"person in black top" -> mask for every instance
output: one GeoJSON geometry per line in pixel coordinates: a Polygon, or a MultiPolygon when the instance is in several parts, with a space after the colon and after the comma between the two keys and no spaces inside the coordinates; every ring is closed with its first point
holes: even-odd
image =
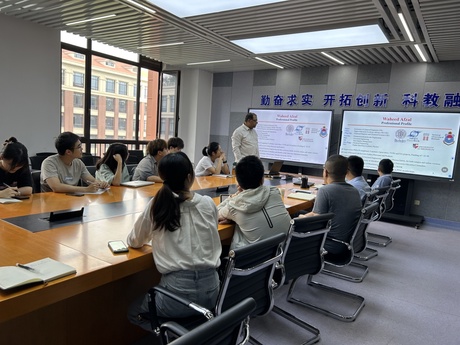
{"type": "Polygon", "coordinates": [[[28,153],[26,148],[22,143],[12,141],[5,145],[3,151],[0,155],[0,198],[10,198],[15,196],[28,195],[32,194],[32,180],[29,165],[28,153]]]}

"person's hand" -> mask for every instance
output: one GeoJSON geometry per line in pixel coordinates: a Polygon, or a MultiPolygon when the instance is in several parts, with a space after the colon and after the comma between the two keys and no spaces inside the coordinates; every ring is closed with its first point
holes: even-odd
{"type": "Polygon", "coordinates": [[[19,192],[17,188],[15,187],[9,187],[11,188],[7,188],[1,191],[0,192],[0,197],[3,198],[11,198],[17,195],[19,195],[19,192]]]}
{"type": "Polygon", "coordinates": [[[100,187],[99,188],[99,183],[97,182],[90,182],[88,186],[86,188],[85,186],[85,191],[88,192],[96,192],[98,191],[100,187]]]}
{"type": "Polygon", "coordinates": [[[219,218],[218,221],[219,224],[231,224],[232,222],[232,221],[226,218],[219,218]]]}
{"type": "Polygon", "coordinates": [[[121,156],[120,154],[117,154],[113,155],[113,157],[118,164],[122,164],[123,161],[121,156]]]}
{"type": "Polygon", "coordinates": [[[226,157],[225,153],[222,153],[220,157],[222,161],[223,162],[227,160],[226,157]]]}
{"type": "Polygon", "coordinates": [[[98,184],[99,188],[104,189],[105,189],[110,187],[110,184],[105,181],[103,181],[97,180],[96,183],[98,184]]]}

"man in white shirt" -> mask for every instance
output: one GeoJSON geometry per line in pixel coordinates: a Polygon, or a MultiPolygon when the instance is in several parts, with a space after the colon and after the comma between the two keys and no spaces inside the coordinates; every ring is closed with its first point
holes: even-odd
{"type": "Polygon", "coordinates": [[[254,130],[258,123],[257,118],[257,114],[249,112],[245,117],[244,123],[233,132],[232,137],[232,148],[235,158],[235,162],[239,161],[243,158],[247,156],[252,155],[259,157],[258,138],[257,132],[254,130]]]}

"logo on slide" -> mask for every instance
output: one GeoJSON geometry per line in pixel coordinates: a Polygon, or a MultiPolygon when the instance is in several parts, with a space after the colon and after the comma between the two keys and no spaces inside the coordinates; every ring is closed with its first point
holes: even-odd
{"type": "Polygon", "coordinates": [[[419,135],[421,131],[416,131],[414,130],[410,132],[409,137],[410,138],[417,138],[419,135]]]}
{"type": "Polygon", "coordinates": [[[286,128],[286,130],[288,133],[292,133],[294,130],[294,126],[292,125],[287,125],[286,128]]]}
{"type": "Polygon", "coordinates": [[[328,132],[325,126],[324,125],[321,129],[320,133],[320,137],[324,138],[325,137],[328,135],[328,132]]]}
{"type": "Polygon", "coordinates": [[[448,132],[448,134],[446,134],[444,138],[443,143],[447,145],[451,145],[455,143],[454,137],[452,133],[453,132],[448,132]]]}
{"type": "Polygon", "coordinates": [[[301,135],[303,134],[303,130],[304,126],[300,126],[300,125],[296,127],[295,130],[295,134],[301,135]]]}
{"type": "Polygon", "coordinates": [[[404,129],[400,129],[395,132],[395,137],[398,139],[403,139],[405,138],[407,133],[406,132],[404,129]]]}
{"type": "Polygon", "coordinates": [[[413,148],[416,149],[419,147],[419,144],[413,144],[413,148]]]}

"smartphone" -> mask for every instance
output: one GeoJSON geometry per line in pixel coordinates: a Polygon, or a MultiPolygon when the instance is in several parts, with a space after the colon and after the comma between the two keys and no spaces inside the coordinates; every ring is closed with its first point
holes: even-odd
{"type": "Polygon", "coordinates": [[[16,196],[11,197],[15,199],[22,200],[28,199],[31,197],[27,195],[18,195],[16,196]]]}
{"type": "Polygon", "coordinates": [[[120,240],[115,240],[117,241],[109,241],[108,244],[109,247],[114,254],[120,253],[124,253],[129,251],[128,247],[126,246],[124,242],[120,240]]]}
{"type": "Polygon", "coordinates": [[[230,197],[230,194],[221,194],[220,197],[220,201],[221,203],[225,200],[230,197]]]}

